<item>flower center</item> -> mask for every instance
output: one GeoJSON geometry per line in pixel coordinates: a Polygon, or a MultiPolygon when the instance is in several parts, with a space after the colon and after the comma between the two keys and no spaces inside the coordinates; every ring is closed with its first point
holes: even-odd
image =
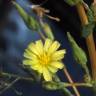
{"type": "Polygon", "coordinates": [[[47,65],[50,61],[50,57],[47,55],[48,54],[44,52],[40,57],[39,60],[40,64],[45,65],[47,65]]]}

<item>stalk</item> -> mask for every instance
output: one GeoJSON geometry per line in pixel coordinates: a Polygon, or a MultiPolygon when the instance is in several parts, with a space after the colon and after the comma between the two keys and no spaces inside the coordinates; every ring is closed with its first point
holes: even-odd
{"type": "Polygon", "coordinates": [[[74,84],[73,85],[74,81],[73,82],[72,78],[69,73],[67,69],[68,68],[64,68],[64,72],[67,78],[72,85],[73,83],[72,87],[76,95],[76,96],[80,96],[80,94],[78,90],[74,84]]]}
{"type": "MultiPolygon", "coordinates": [[[[93,32],[91,32],[91,34],[87,37],[85,38],[87,47],[88,49],[90,60],[92,72],[92,76],[93,80],[96,80],[96,53],[94,40],[93,36],[93,32]]],[[[86,13],[82,4],[78,3],[76,6],[78,12],[82,25],[83,26],[89,23],[88,20],[86,13]]]]}

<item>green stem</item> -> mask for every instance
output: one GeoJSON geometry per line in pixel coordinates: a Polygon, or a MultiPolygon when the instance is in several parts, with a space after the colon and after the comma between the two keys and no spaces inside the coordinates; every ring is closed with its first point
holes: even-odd
{"type": "MultiPolygon", "coordinates": [[[[66,84],[66,87],[70,87],[74,86],[79,87],[93,87],[93,85],[89,83],[74,83],[73,84],[71,83],[72,84],[68,83],[65,84],[64,82],[64,87],[66,84]]],[[[62,84],[63,84],[63,83],[62,82],[62,84]]]]}
{"type": "Polygon", "coordinates": [[[0,96],[2,94],[12,86],[14,85],[12,84],[14,84],[19,80],[21,79],[18,77],[16,79],[9,84],[7,85],[9,86],[5,87],[1,92],[0,90],[0,96]]]}
{"type": "Polygon", "coordinates": [[[40,36],[42,39],[43,40],[45,41],[46,38],[43,33],[39,30],[37,31],[40,36]]]}
{"type": "Polygon", "coordinates": [[[34,79],[32,78],[19,76],[15,74],[14,74],[3,72],[0,73],[1,76],[5,76],[17,78],[24,79],[22,80],[34,81],[34,79]]]}

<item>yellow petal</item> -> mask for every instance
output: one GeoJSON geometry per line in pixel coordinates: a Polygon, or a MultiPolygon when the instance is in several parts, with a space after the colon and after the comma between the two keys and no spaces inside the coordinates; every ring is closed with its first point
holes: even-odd
{"type": "Polygon", "coordinates": [[[56,51],[60,46],[60,43],[56,41],[54,42],[53,43],[50,47],[48,51],[48,55],[49,53],[50,55],[56,51]]]}
{"type": "Polygon", "coordinates": [[[33,64],[35,65],[31,66],[32,69],[38,71],[40,73],[44,72],[43,71],[43,66],[42,68],[41,64],[37,63],[39,64],[33,64]]]}
{"type": "Polygon", "coordinates": [[[44,46],[44,50],[47,52],[52,43],[52,40],[48,39],[46,39],[44,46]]]}
{"type": "Polygon", "coordinates": [[[27,49],[31,51],[33,53],[37,55],[39,55],[38,50],[37,52],[36,45],[34,43],[30,43],[27,49]]]}
{"type": "Polygon", "coordinates": [[[33,60],[35,61],[29,60],[23,60],[23,64],[25,65],[29,65],[31,69],[32,68],[34,70],[39,71],[37,72],[42,73],[43,72],[43,68],[42,68],[41,64],[38,63],[38,61],[33,60]]]}
{"type": "Polygon", "coordinates": [[[56,60],[54,61],[60,60],[64,58],[64,54],[66,53],[66,50],[61,50],[54,52],[52,55],[52,60],[56,60]]]}
{"type": "Polygon", "coordinates": [[[48,66],[48,70],[53,73],[56,73],[58,70],[58,68],[52,66],[48,66]]]}
{"type": "Polygon", "coordinates": [[[39,55],[43,53],[43,44],[41,40],[37,40],[39,41],[36,41],[36,49],[39,54],[39,55]]]}
{"type": "Polygon", "coordinates": [[[32,60],[33,59],[37,59],[37,56],[30,51],[31,50],[26,49],[24,53],[24,57],[32,60]]]}
{"type": "Polygon", "coordinates": [[[52,76],[50,72],[49,72],[47,68],[43,67],[43,74],[45,81],[52,81],[52,76]]]}
{"type": "Polygon", "coordinates": [[[50,63],[50,66],[55,67],[61,69],[65,66],[64,65],[62,62],[54,62],[50,63]]]}
{"type": "Polygon", "coordinates": [[[37,64],[38,64],[38,61],[34,60],[33,62],[33,60],[29,60],[25,59],[24,61],[23,59],[23,64],[26,65],[34,66],[32,65],[37,64]]]}
{"type": "Polygon", "coordinates": [[[26,65],[31,65],[32,64],[32,60],[23,60],[23,64],[26,65]]]}

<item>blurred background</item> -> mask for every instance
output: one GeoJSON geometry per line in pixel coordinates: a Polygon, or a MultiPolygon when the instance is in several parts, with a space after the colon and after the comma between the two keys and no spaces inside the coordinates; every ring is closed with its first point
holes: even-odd
{"type": "MultiPolygon", "coordinates": [[[[20,67],[22,63],[23,55],[24,50],[30,42],[34,41],[40,38],[40,36],[35,32],[33,32],[27,28],[22,19],[19,15],[17,11],[14,7],[11,2],[11,0],[0,0],[0,70],[2,70],[5,72],[9,72],[20,75],[27,76],[28,74],[27,72],[20,67]]],[[[64,59],[64,63],[65,63],[68,69],[68,70],[72,76],[73,80],[76,82],[83,82],[83,75],[82,68],[77,64],[76,63],[73,58],[72,55],[71,49],[66,36],[66,32],[71,32],[78,44],[87,52],[86,44],[85,43],[84,39],[80,37],[80,33],[81,29],[80,21],[75,7],[71,7],[64,2],[64,0],[49,0],[41,6],[50,10],[50,15],[53,16],[59,17],[61,21],[59,22],[54,21],[47,18],[46,19],[46,20],[51,26],[54,34],[57,40],[62,44],[62,48],[63,48],[67,49],[67,53],[64,59]]],[[[14,87],[20,92],[22,92],[23,96],[58,96],[62,95],[60,92],[56,91],[46,91],[46,90],[41,88],[40,84],[34,84],[31,82],[23,81],[21,80],[15,84],[14,87]]],[[[43,0],[16,0],[22,7],[26,9],[26,11],[29,11],[31,9],[26,8],[26,3],[32,4],[41,4],[43,0]]],[[[93,96],[90,88],[78,88],[81,93],[81,96],[93,96]]],[[[11,88],[9,89],[0,96],[17,96],[17,94],[11,88]]],[[[65,76],[64,76],[63,72],[58,72],[58,74],[60,77],[62,81],[67,81],[65,76]]],[[[91,4],[92,0],[85,0],[89,6],[91,4]]],[[[90,65],[88,65],[89,67],[90,69],[90,65]]]]}

